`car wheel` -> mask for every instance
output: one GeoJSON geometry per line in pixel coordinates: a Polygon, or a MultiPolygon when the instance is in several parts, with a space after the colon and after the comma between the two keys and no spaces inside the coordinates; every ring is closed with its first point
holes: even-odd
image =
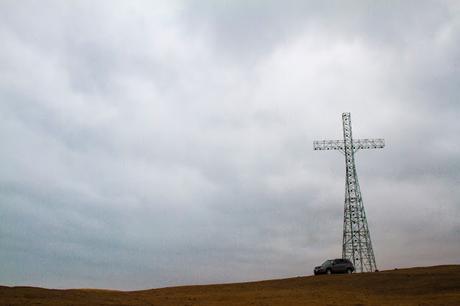
{"type": "Polygon", "coordinates": [[[347,269],[347,274],[352,274],[352,269],[347,269]]]}
{"type": "Polygon", "coordinates": [[[326,272],[328,275],[332,274],[331,269],[327,269],[326,272]]]}

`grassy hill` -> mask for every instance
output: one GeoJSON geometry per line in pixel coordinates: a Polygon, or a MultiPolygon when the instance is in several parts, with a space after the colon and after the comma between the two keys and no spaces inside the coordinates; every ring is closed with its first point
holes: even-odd
{"type": "Polygon", "coordinates": [[[84,289],[57,290],[28,287],[0,287],[0,305],[144,305],[167,306],[171,305],[204,306],[254,305],[258,306],[273,305],[285,306],[292,305],[460,305],[460,265],[441,266],[384,271],[376,273],[370,273],[346,275],[331,275],[313,276],[245,283],[197,286],[188,286],[125,292],[108,290],[84,289]]]}

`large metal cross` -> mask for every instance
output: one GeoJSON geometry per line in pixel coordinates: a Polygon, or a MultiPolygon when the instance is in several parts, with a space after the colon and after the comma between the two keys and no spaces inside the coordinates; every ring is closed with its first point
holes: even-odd
{"type": "Polygon", "coordinates": [[[368,272],[377,270],[372,244],[358,180],[355,163],[355,153],[360,149],[375,149],[384,148],[385,144],[383,139],[359,139],[355,140],[352,138],[351,117],[350,113],[342,113],[343,131],[343,140],[331,140],[313,141],[314,150],[339,150],[345,155],[346,175],[343,233],[342,258],[346,258],[353,262],[356,270],[360,272],[368,272]]]}

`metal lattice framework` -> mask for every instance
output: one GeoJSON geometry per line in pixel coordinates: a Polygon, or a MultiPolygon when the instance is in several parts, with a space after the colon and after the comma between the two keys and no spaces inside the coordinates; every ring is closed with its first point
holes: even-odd
{"type": "Polygon", "coordinates": [[[384,148],[385,144],[383,139],[361,139],[355,140],[352,138],[351,117],[350,113],[342,113],[343,131],[344,140],[331,140],[313,141],[314,150],[337,150],[342,152],[345,156],[346,176],[343,234],[342,257],[354,262],[353,263],[357,272],[369,272],[377,270],[375,258],[373,250],[366,216],[360,189],[355,164],[355,153],[360,149],[375,149],[384,148]]]}

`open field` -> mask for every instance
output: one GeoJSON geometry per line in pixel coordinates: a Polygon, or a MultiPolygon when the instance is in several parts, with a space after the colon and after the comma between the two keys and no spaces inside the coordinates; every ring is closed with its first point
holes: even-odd
{"type": "Polygon", "coordinates": [[[361,274],[343,275],[330,275],[299,277],[286,279],[244,283],[216,285],[176,287],[128,292],[90,289],[57,290],[28,287],[0,287],[0,305],[7,305],[153,305],[157,306],[180,305],[218,306],[237,305],[277,305],[281,306],[296,305],[460,305],[460,265],[441,266],[404,269],[361,274]]]}

